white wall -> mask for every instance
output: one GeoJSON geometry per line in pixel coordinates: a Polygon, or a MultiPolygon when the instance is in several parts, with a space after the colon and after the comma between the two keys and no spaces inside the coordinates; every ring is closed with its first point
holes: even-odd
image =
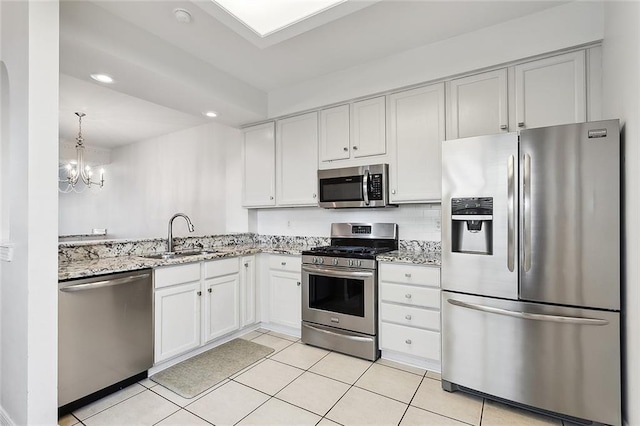
{"type": "MultiPolygon", "coordinates": [[[[105,186],[101,189],[93,189],[80,193],[60,194],[60,235],[87,233],[93,228],[108,228],[109,238],[166,238],[168,219],[178,211],[188,215],[195,227],[194,235],[207,235],[225,233],[230,226],[233,231],[246,231],[246,212],[239,207],[240,203],[232,197],[237,191],[227,189],[227,181],[240,178],[238,169],[241,134],[239,130],[215,123],[211,123],[117,148],[112,151],[112,161],[105,169],[105,186]]],[[[177,219],[174,224],[174,236],[190,236],[184,219],[177,219]]]]}
{"type": "Polygon", "coordinates": [[[269,116],[274,117],[416,84],[517,60],[528,57],[596,41],[601,40],[603,35],[603,7],[601,2],[582,2],[578,1],[548,9],[538,13],[413,49],[372,62],[327,75],[291,86],[271,91],[269,95],[269,116]]]}
{"type": "Polygon", "coordinates": [[[0,369],[2,378],[0,385],[0,419],[18,424],[55,424],[57,420],[57,199],[56,181],[58,150],[58,1],[41,2],[2,2],[1,48],[3,71],[2,86],[2,155],[10,157],[8,164],[3,160],[2,177],[2,207],[3,239],[11,241],[15,245],[13,261],[2,264],[0,289],[1,343],[0,369]]]}
{"type": "Polygon", "coordinates": [[[260,234],[275,235],[330,237],[330,223],[337,222],[389,222],[398,224],[399,232],[399,238],[403,240],[417,240],[440,241],[441,237],[440,227],[441,213],[439,204],[415,204],[413,205],[402,205],[396,208],[376,209],[342,209],[338,210],[322,209],[315,207],[304,208],[262,209],[256,211],[256,222],[254,231],[260,234]]]}
{"type": "Polygon", "coordinates": [[[604,98],[603,113],[605,118],[620,118],[623,129],[625,200],[625,209],[624,213],[626,231],[623,242],[626,253],[626,260],[623,272],[626,276],[624,288],[624,305],[623,326],[626,330],[625,335],[625,374],[623,374],[626,409],[623,416],[627,425],[640,425],[640,214],[640,186],[640,116],[640,2],[606,2],[605,11],[605,37],[603,45],[603,90],[604,98]]]}

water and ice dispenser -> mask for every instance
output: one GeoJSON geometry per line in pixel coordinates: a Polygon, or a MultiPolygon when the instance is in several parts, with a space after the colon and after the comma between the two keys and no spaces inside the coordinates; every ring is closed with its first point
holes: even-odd
{"type": "Polygon", "coordinates": [[[451,233],[452,243],[451,247],[453,252],[487,255],[493,255],[493,197],[473,197],[471,198],[453,198],[451,201],[451,233]]]}

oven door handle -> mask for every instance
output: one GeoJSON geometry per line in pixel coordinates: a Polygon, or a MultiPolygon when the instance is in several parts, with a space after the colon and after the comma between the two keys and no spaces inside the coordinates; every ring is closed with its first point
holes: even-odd
{"type": "Polygon", "coordinates": [[[320,273],[328,276],[337,277],[360,277],[364,278],[371,277],[375,274],[373,270],[368,271],[348,270],[340,270],[329,268],[312,265],[303,265],[302,270],[307,272],[316,273],[320,273]]]}

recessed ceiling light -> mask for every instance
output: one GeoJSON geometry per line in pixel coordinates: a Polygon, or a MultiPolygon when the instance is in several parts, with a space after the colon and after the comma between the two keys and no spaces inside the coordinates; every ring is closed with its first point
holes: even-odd
{"type": "Polygon", "coordinates": [[[90,74],[91,78],[99,82],[104,83],[113,83],[114,79],[110,76],[105,74],[95,73],[97,74],[90,74]]]}
{"type": "Polygon", "coordinates": [[[192,19],[190,12],[184,9],[178,8],[173,11],[175,17],[178,22],[183,23],[190,23],[192,19]]]}
{"type": "Polygon", "coordinates": [[[206,116],[212,118],[216,117],[219,115],[216,112],[212,111],[208,111],[203,113],[206,116]]]}

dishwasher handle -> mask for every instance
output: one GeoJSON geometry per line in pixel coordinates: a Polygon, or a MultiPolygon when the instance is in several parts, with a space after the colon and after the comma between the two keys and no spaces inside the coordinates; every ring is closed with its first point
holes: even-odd
{"type": "Polygon", "coordinates": [[[87,283],[75,284],[60,288],[60,291],[67,292],[71,292],[91,290],[95,289],[100,288],[125,284],[138,280],[149,278],[150,274],[149,273],[145,273],[136,275],[113,279],[107,280],[96,281],[87,283]]]}

